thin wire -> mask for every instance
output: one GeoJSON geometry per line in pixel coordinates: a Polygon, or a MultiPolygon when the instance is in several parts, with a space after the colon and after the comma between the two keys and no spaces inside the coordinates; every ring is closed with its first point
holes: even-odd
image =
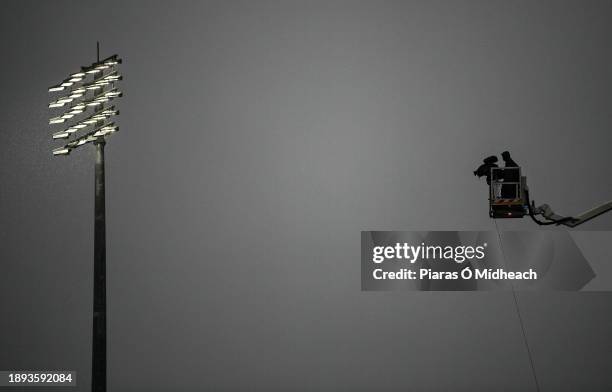
{"type": "MultiPolygon", "coordinates": [[[[536,388],[536,391],[540,392],[540,388],[530,347],[528,343],[526,332],[523,320],[520,311],[518,300],[514,286],[512,282],[510,282],[511,287],[515,306],[517,313],[518,319],[521,327],[521,331],[528,355],[529,360],[535,384],[536,388]]],[[[495,218],[494,221],[500,245],[500,248],[504,262],[504,265],[506,265],[506,259],[504,251],[500,233],[497,223],[495,218]]]]}

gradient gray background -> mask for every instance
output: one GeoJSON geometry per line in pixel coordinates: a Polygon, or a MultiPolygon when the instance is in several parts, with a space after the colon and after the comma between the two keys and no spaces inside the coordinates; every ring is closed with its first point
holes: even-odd
{"type": "MultiPolygon", "coordinates": [[[[110,391],[337,391],[378,390],[427,391],[535,391],[536,386],[511,293],[360,292],[360,230],[494,230],[486,209],[486,186],[470,174],[484,156],[510,149],[529,177],[532,196],[563,213],[574,214],[612,197],[612,111],[612,2],[459,2],[306,1],[148,2],[3,2],[0,21],[2,63],[0,105],[0,369],[70,369],[79,372],[79,391],[89,391],[93,223],[93,151],[85,148],[66,159],[52,158],[47,88],[95,58],[95,40],[101,40],[103,56],[118,52],[125,60],[120,132],[107,145],[109,381],[110,391]]],[[[612,386],[612,295],[604,293],[517,293],[540,391],[610,390],[612,386]]],[[[583,226],[589,230],[612,229],[612,214],[583,226]]],[[[530,221],[499,222],[502,229],[535,229],[530,221]]]]}

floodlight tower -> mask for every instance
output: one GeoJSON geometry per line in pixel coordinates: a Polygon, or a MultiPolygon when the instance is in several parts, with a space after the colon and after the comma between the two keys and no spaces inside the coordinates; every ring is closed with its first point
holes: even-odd
{"type": "Polygon", "coordinates": [[[104,150],[107,136],[120,130],[110,119],[120,114],[113,103],[114,99],[122,96],[116,85],[122,78],[117,69],[122,60],[116,55],[100,60],[98,43],[97,48],[97,61],[88,66],[81,67],[80,71],[73,73],[59,84],[49,88],[49,92],[63,92],[63,95],[50,103],[49,108],[65,108],[61,114],[50,119],[49,125],[63,124],[61,129],[53,131],[53,139],[65,139],[67,144],[52,151],[54,156],[66,156],[79,147],[91,143],[95,148],[95,209],[94,232],[94,272],[92,358],[92,392],[106,392],[106,263],[104,150]]]}

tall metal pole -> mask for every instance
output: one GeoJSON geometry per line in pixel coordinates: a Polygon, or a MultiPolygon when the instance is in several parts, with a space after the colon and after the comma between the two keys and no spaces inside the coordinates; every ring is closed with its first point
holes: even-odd
{"type": "Polygon", "coordinates": [[[91,392],[107,392],[107,357],[106,248],[105,195],[105,136],[120,130],[113,122],[107,122],[110,117],[120,114],[109,101],[122,96],[121,92],[115,87],[115,83],[122,79],[116,67],[122,60],[115,54],[100,62],[100,46],[98,41],[96,47],[97,61],[88,66],[81,67],[80,71],[72,74],[60,83],[48,88],[49,93],[63,91],[69,93],[49,103],[49,108],[59,108],[71,103],[62,115],[52,117],[48,124],[73,123],[69,127],[53,133],[53,139],[69,139],[64,146],[52,150],[54,156],[67,156],[73,150],[88,143],[93,143],[95,148],[95,184],[93,298],[91,392]],[[95,108],[92,113],[87,113],[84,119],[67,121],[87,111],[89,107],[95,108]],[[71,139],[71,135],[82,129],[86,133],[71,139]],[[87,81],[89,75],[93,76],[93,81],[87,81]],[[86,91],[93,90],[91,95],[86,91]]]}
{"type": "Polygon", "coordinates": [[[94,141],[95,149],[95,212],[94,235],[94,299],[93,322],[92,365],[92,392],[106,392],[106,294],[106,273],[105,196],[104,148],[105,144],[104,137],[94,141]]]}

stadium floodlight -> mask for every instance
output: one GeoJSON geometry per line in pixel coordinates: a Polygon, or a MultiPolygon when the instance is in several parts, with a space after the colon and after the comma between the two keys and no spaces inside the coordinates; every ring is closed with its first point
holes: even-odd
{"type": "Polygon", "coordinates": [[[61,109],[64,113],[59,113],[50,118],[49,125],[64,124],[62,128],[53,131],[52,136],[54,140],[65,139],[65,144],[61,147],[53,149],[53,156],[67,156],[76,149],[87,144],[93,144],[95,148],[95,209],[94,232],[94,267],[92,369],[92,392],[106,392],[106,250],[104,150],[106,138],[120,129],[110,118],[120,115],[115,105],[110,105],[113,100],[122,96],[122,92],[117,89],[116,84],[123,79],[116,68],[122,61],[116,54],[100,61],[98,43],[97,50],[97,61],[71,74],[60,83],[47,89],[51,93],[62,92],[63,96],[58,97],[47,106],[52,110],[61,109]]]}
{"type": "MultiPolygon", "coordinates": [[[[112,106],[108,108],[103,108],[90,116],[85,118],[70,126],[60,131],[54,133],[53,136],[54,139],[63,139],[67,138],[72,134],[82,129],[84,129],[92,125],[94,125],[111,117],[119,115],[119,111],[115,109],[115,106],[112,106]]],[[[78,109],[73,109],[72,113],[73,112],[77,114],[81,113],[84,110],[78,109]]]]}
{"type": "Polygon", "coordinates": [[[53,139],[65,139],[69,137],[70,133],[69,133],[65,131],[59,131],[61,132],[56,132],[52,134],[53,139]]]}
{"type": "Polygon", "coordinates": [[[72,74],[57,85],[53,86],[48,89],[49,92],[56,92],[65,90],[77,83],[82,82],[89,75],[100,76],[97,74],[104,74],[107,69],[115,70],[114,67],[121,63],[121,59],[118,58],[118,55],[113,55],[101,61],[97,61],[89,66],[81,67],[81,71],[72,74]]]}
{"type": "Polygon", "coordinates": [[[67,148],[61,147],[53,150],[53,155],[65,155],[69,154],[70,150],[67,148]]]}

